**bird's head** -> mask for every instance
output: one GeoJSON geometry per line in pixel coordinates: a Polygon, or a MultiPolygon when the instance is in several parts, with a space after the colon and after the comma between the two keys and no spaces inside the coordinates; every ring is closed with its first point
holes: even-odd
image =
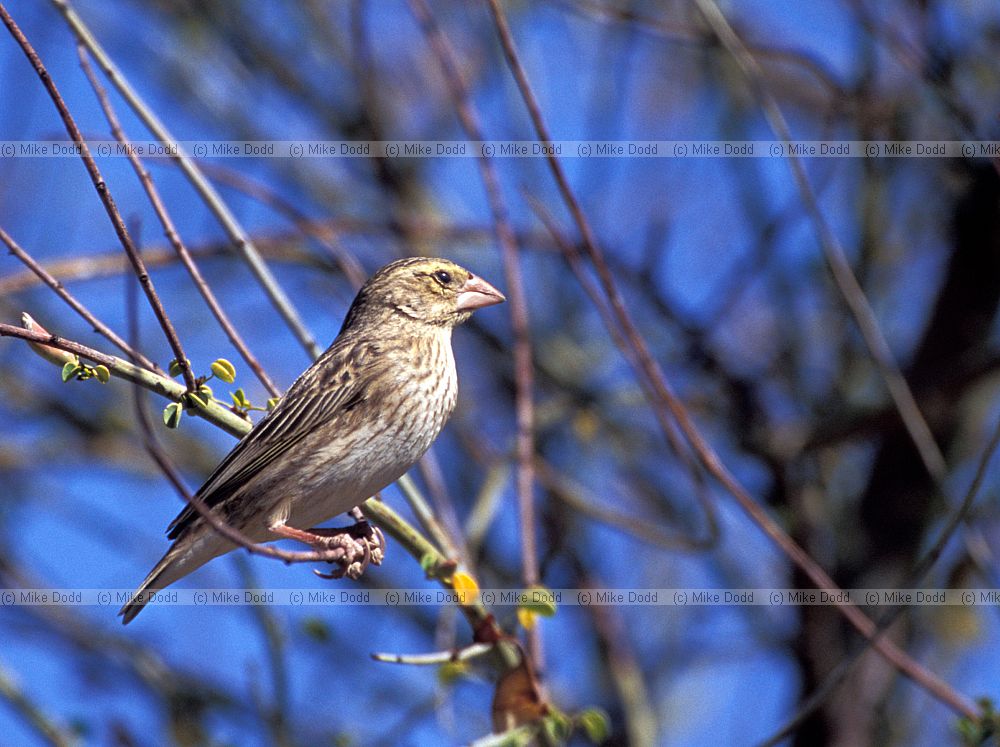
{"type": "Polygon", "coordinates": [[[345,330],[361,317],[378,316],[414,321],[422,325],[451,328],[467,320],[475,309],[504,302],[506,297],[493,286],[464,268],[448,260],[436,258],[414,257],[395,261],[381,268],[361,288],[344,322],[345,330]]]}

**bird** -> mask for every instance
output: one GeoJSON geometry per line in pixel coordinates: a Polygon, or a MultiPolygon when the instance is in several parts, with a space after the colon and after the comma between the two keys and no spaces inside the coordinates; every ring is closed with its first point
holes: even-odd
{"type": "MultiPolygon", "coordinates": [[[[314,527],[357,506],[402,476],[430,448],[454,410],[459,389],[451,339],[453,329],[467,320],[475,310],[504,302],[506,297],[492,285],[454,262],[441,258],[411,257],[393,261],[375,272],[359,290],[333,343],[300,375],[272,410],[228,453],[195,495],[220,518],[258,544],[287,537],[328,549],[331,530],[314,527]]],[[[189,503],[166,529],[172,545],[118,613],[127,625],[157,592],[238,546],[223,536],[189,503]]]]}

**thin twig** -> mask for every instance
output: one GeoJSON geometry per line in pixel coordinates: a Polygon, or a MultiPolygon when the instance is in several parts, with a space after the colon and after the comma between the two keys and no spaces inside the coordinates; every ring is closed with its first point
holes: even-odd
{"type": "Polygon", "coordinates": [[[53,102],[68,133],[78,148],[81,158],[118,237],[129,259],[182,372],[189,391],[196,389],[196,383],[178,336],[157,294],[152,280],[149,275],[120,214],[109,189],[82,135],[52,78],[35,50],[4,6],[0,3],[0,17],[30,62],[53,102]]]}
{"type": "Polygon", "coordinates": [[[654,415],[671,450],[683,464],[694,483],[696,497],[706,517],[707,534],[705,538],[691,541],[691,545],[704,549],[712,546],[718,541],[719,531],[716,508],[709,494],[705,476],[697,460],[693,459],[677,432],[668,412],[659,401],[641,362],[635,345],[621,332],[611,311],[605,303],[598,288],[584,269],[582,260],[576,247],[570,244],[558,227],[553,217],[541,202],[531,195],[526,195],[529,204],[550,233],[580,284],[599,313],[615,345],[621,352],[633,370],[647,399],[651,403],[654,415]]]}
{"type": "MultiPolygon", "coordinates": [[[[631,319],[590,226],[557,158],[552,154],[551,137],[523,67],[520,62],[509,26],[498,0],[488,0],[505,56],[530,116],[538,139],[547,149],[546,159],[561,194],[581,234],[584,248],[593,265],[616,318],[632,344],[660,400],[668,408],[703,465],[735,499],[745,513],[818,588],[833,592],[840,591],[832,579],[781,527],[729,471],[704,437],[673,390],[631,319]]],[[[890,641],[879,638],[875,644],[876,649],[900,671],[955,711],[971,718],[978,718],[978,711],[968,700],[890,641]]],[[[865,638],[872,638],[876,632],[875,624],[858,607],[845,603],[836,603],[840,612],[865,638]]]]}
{"type": "Polygon", "coordinates": [[[322,350],[305,326],[294,306],[264,262],[252,241],[193,159],[188,155],[164,125],[133,88],[67,0],[50,0],[63,16],[80,43],[86,47],[108,79],[157,139],[169,146],[179,167],[214,215],[264,291],[295,337],[312,358],[318,357],[322,350]]]}
{"type": "MultiPolygon", "coordinates": [[[[288,656],[286,636],[277,617],[267,605],[256,602],[250,606],[252,614],[259,627],[271,674],[272,694],[270,705],[265,704],[261,698],[261,711],[275,744],[279,747],[289,747],[295,743],[289,730],[292,711],[290,702],[289,689],[288,656]]],[[[254,591],[259,589],[253,570],[244,557],[238,557],[236,564],[244,588],[254,591]]]]}
{"type": "Polygon", "coordinates": [[[165,236],[187,270],[193,282],[229,340],[272,397],[279,396],[280,392],[246,344],[228,317],[191,256],[165,206],[150,174],[135,151],[121,126],[103,86],[97,78],[87,58],[87,53],[83,44],[77,44],[77,50],[81,66],[93,89],[116,140],[126,146],[125,150],[126,156],[139,179],[164,230],[165,236]]]}
{"type": "Polygon", "coordinates": [[[0,698],[6,701],[24,720],[45,743],[58,747],[69,747],[79,743],[78,738],[66,731],[51,718],[21,690],[2,665],[0,665],[0,698]]]}
{"type": "Polygon", "coordinates": [[[794,142],[789,126],[773,94],[767,86],[758,62],[748,50],[713,0],[695,0],[700,11],[720,41],[735,61],[756,95],[772,130],[783,142],[786,160],[790,167],[804,204],[810,216],[820,245],[839,291],[847,305],[878,368],[908,432],[915,445],[926,470],[939,486],[947,473],[945,460],[882,332],[873,310],[847,259],[839,240],[826,219],[800,159],[790,147],[794,142]]]}
{"type": "Polygon", "coordinates": [[[397,485],[407,502],[410,506],[421,525],[434,541],[442,552],[449,556],[454,557],[454,545],[446,530],[438,520],[433,510],[413,480],[407,473],[397,479],[397,485]]]}
{"type": "MultiPolygon", "coordinates": [[[[516,480],[520,522],[522,574],[525,585],[529,587],[540,583],[534,501],[534,425],[533,389],[534,379],[529,320],[517,243],[494,166],[489,157],[480,152],[477,159],[481,179],[484,185],[503,261],[514,335],[514,362],[518,468],[516,480]]],[[[437,24],[426,0],[410,0],[409,5],[441,69],[458,118],[467,138],[473,141],[484,141],[484,135],[453,49],[437,24]]],[[[529,631],[528,641],[531,658],[537,671],[542,669],[541,640],[537,633],[529,631]]]]}
{"type": "MultiPolygon", "coordinates": [[[[128,343],[102,322],[65,288],[62,283],[36,261],[10,236],[0,227],[0,239],[7,247],[10,252],[29,268],[29,270],[62,299],[80,316],[91,325],[94,331],[102,335],[123,352],[135,360],[143,367],[152,371],[159,370],[153,362],[133,349],[128,343]]],[[[120,258],[120,253],[115,255],[120,258]]]]}
{"type": "MultiPolygon", "coordinates": [[[[974,504],[990,463],[1000,444],[1000,421],[998,421],[993,433],[981,456],[973,479],[958,508],[953,514],[934,543],[917,563],[908,580],[900,588],[921,588],[925,575],[929,572],[960,524],[965,521],[974,504]]],[[[826,702],[844,680],[863,655],[871,647],[873,638],[865,641],[853,653],[841,660],[780,728],[758,747],[767,747],[779,744],[826,702]]],[[[886,612],[877,622],[876,636],[883,635],[909,607],[902,605],[896,605],[886,612]]]]}
{"type": "MultiPolygon", "coordinates": [[[[703,29],[691,24],[680,24],[645,15],[631,7],[615,7],[610,4],[594,2],[590,0],[550,0],[554,5],[579,16],[589,18],[597,22],[613,22],[626,24],[644,34],[677,44],[709,46],[713,43],[703,29]]],[[[808,72],[827,89],[832,101],[848,95],[847,87],[840,82],[833,71],[829,69],[820,56],[802,49],[769,45],[752,45],[752,52],[759,58],[767,58],[797,66],[808,72]]]]}
{"type": "Polygon", "coordinates": [[[438,665],[458,661],[465,661],[488,653],[495,648],[495,644],[477,643],[460,649],[422,654],[404,654],[372,653],[371,658],[379,662],[417,665],[438,665]]]}
{"type": "Polygon", "coordinates": [[[363,284],[367,276],[361,264],[339,241],[339,230],[334,222],[322,222],[311,219],[299,209],[295,203],[287,199],[268,186],[241,173],[218,164],[205,163],[200,166],[209,177],[234,189],[264,205],[268,206],[291,222],[300,232],[317,242],[329,255],[356,289],[363,284]]]}

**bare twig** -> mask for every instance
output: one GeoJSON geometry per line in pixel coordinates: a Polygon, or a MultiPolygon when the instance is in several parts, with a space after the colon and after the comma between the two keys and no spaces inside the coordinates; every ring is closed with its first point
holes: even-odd
{"type": "Polygon", "coordinates": [[[478,643],[456,650],[443,651],[424,654],[404,654],[372,653],[371,658],[379,662],[419,665],[438,665],[456,661],[464,661],[481,656],[495,649],[495,644],[478,643]]]}
{"type": "Polygon", "coordinates": [[[270,300],[296,338],[313,359],[319,356],[321,349],[303,323],[294,306],[264,262],[252,241],[193,159],[183,149],[165,126],[132,87],[67,0],[50,0],[63,16],[77,38],[89,51],[104,74],[141,120],[160,141],[169,145],[179,167],[212,212],[270,300]]]}
{"type": "Polygon", "coordinates": [[[195,380],[176,332],[156,292],[152,281],[119,212],[109,189],[82,135],[52,78],[35,50],[4,6],[0,3],[0,17],[28,59],[52,100],[69,135],[78,147],[81,158],[121,243],[126,252],[149,302],[180,367],[189,390],[193,391],[196,387],[195,380]]]}
{"type": "MultiPolygon", "coordinates": [[[[487,0],[505,56],[530,116],[538,139],[547,149],[547,161],[560,192],[581,234],[584,249],[595,268],[602,286],[617,320],[632,343],[658,397],[668,408],[703,465],[736,500],[741,508],[803,573],[820,589],[836,592],[840,589],[829,576],[780,526],[729,471],[705,439],[667,380],[631,319],[590,226],[557,158],[552,154],[551,137],[519,57],[503,10],[497,0],[487,0]]],[[[978,716],[977,710],[969,701],[891,642],[880,638],[874,644],[878,651],[900,671],[958,713],[974,719],[978,716]]],[[[856,606],[839,602],[836,607],[861,634],[870,639],[876,634],[875,624],[856,606]]]]}
{"type": "Polygon", "coordinates": [[[668,411],[659,399],[641,362],[637,348],[630,338],[622,334],[611,311],[603,299],[599,290],[585,270],[577,248],[571,245],[557,226],[554,219],[544,205],[531,195],[526,195],[528,202],[562,251],[564,257],[601,317],[613,341],[635,373],[667,442],[672,451],[686,468],[694,483],[696,497],[706,517],[707,535],[704,539],[689,540],[689,546],[704,549],[712,546],[717,542],[719,530],[715,506],[708,492],[705,476],[698,462],[692,458],[676,430],[668,411]]]}
{"type": "MultiPolygon", "coordinates": [[[[590,18],[600,22],[613,22],[627,24],[645,34],[677,44],[708,46],[713,43],[703,29],[692,24],[682,24],[645,15],[631,7],[616,7],[610,4],[594,2],[590,0],[552,0],[553,4],[577,15],[590,18]]],[[[847,90],[820,57],[802,49],[759,44],[750,47],[756,56],[797,66],[808,72],[825,87],[833,100],[847,95],[847,90]]]]}
{"type": "MultiPolygon", "coordinates": [[[[484,153],[478,153],[477,162],[490,207],[495,230],[502,253],[514,334],[515,403],[517,427],[517,453],[518,457],[517,484],[522,550],[522,574],[526,587],[540,584],[536,528],[535,523],[533,459],[534,447],[533,422],[534,418],[533,397],[534,376],[527,306],[516,239],[493,163],[484,153]]],[[[456,56],[425,0],[410,0],[409,4],[441,69],[461,125],[468,140],[481,141],[485,139],[456,56]]],[[[530,653],[536,669],[541,669],[541,641],[537,633],[529,632],[528,640],[530,653]]]]}
{"type": "MultiPolygon", "coordinates": [[[[974,504],[990,463],[1000,444],[1000,420],[979,460],[974,477],[958,508],[951,516],[934,543],[917,563],[908,580],[902,584],[902,588],[920,588],[926,575],[931,569],[960,524],[966,520],[974,504]]],[[[872,639],[868,639],[850,655],[841,660],[838,664],[775,733],[759,746],[768,747],[779,744],[825,703],[841,684],[872,644],[872,639]]],[[[877,621],[877,636],[883,635],[909,607],[897,604],[877,621]]]]}
{"type": "Polygon", "coordinates": [[[0,239],[7,247],[10,252],[29,268],[29,270],[62,299],[97,332],[102,335],[123,352],[130,356],[142,366],[152,371],[159,370],[153,362],[133,349],[128,343],[102,322],[65,288],[63,284],[37,262],[10,236],[0,227],[0,239]]]}
{"type": "MultiPolygon", "coordinates": [[[[126,146],[125,153],[140,181],[163,228],[166,237],[188,272],[194,284],[199,291],[227,337],[273,398],[279,395],[280,391],[264,370],[258,360],[252,353],[228,317],[191,256],[165,206],[150,174],[133,148],[126,146]]],[[[95,93],[116,140],[127,146],[129,141],[113,109],[103,86],[97,78],[87,58],[87,53],[83,45],[78,44],[77,49],[81,66],[95,93]]]]}
{"type": "Polygon", "coordinates": [[[0,665],[0,698],[6,701],[24,720],[46,744],[50,744],[54,747],[69,747],[79,743],[79,739],[67,732],[57,724],[35,703],[24,693],[2,665],[0,665]]]}
{"type": "MultiPolygon", "coordinates": [[[[9,336],[68,351],[95,363],[106,366],[111,374],[178,402],[184,401],[189,393],[176,381],[140,368],[129,362],[55,335],[33,331],[0,322],[0,337],[9,336]]],[[[418,531],[381,500],[370,499],[362,505],[366,517],[396,539],[416,559],[428,562],[426,571],[447,587],[450,582],[450,574],[437,571],[452,567],[444,556],[418,531]]],[[[285,562],[322,562],[334,558],[329,553],[337,553],[336,549],[325,552],[287,552],[254,543],[223,521],[200,500],[192,499],[189,504],[228,540],[252,553],[276,558],[285,562]]],[[[246,435],[252,427],[251,423],[214,400],[190,409],[196,414],[238,438],[246,435]]],[[[496,641],[504,634],[479,600],[461,608],[473,629],[477,641],[496,641]]]]}
{"type": "Polygon", "coordinates": [[[940,484],[947,471],[945,460],[888,345],[866,296],[851,268],[840,242],[827,221],[801,161],[789,146],[794,143],[790,129],[776,100],[766,84],[758,62],[748,50],[713,0],[696,0],[696,4],[717,37],[735,61],[755,92],[773,131],[783,141],[786,158],[806,208],[811,217],[817,237],[838,289],[854,318],[926,469],[936,483],[940,484]]]}
{"type": "Polygon", "coordinates": [[[366,274],[360,263],[339,241],[339,230],[337,224],[331,221],[322,222],[310,219],[291,201],[286,199],[268,186],[241,173],[218,164],[206,163],[201,165],[202,170],[215,181],[226,185],[271,208],[291,222],[299,231],[321,245],[356,289],[362,285],[366,279],[366,274]]]}

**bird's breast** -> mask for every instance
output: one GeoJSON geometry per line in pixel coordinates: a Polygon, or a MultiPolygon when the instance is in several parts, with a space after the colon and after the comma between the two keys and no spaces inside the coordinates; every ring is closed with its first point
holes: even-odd
{"type": "Polygon", "coordinates": [[[385,372],[386,378],[374,389],[365,403],[368,415],[348,433],[343,433],[331,442],[322,445],[312,454],[310,470],[321,492],[334,489],[341,494],[350,494],[357,504],[396,480],[418,461],[440,433],[455,407],[458,393],[457,374],[449,338],[412,341],[408,354],[400,356],[385,372]]]}

